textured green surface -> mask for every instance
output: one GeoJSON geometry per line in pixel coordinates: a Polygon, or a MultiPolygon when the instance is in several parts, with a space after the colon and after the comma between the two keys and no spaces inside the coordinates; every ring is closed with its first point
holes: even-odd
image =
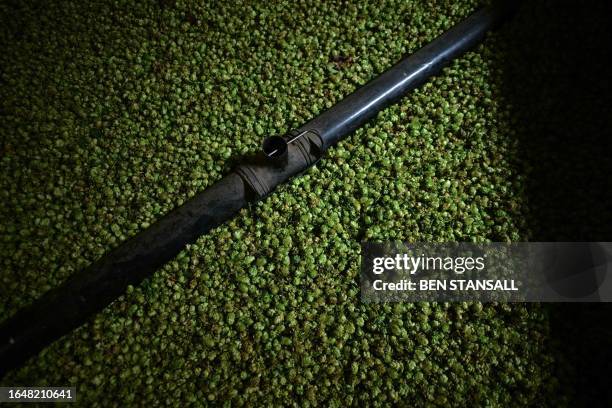
{"type": "MultiPolygon", "coordinates": [[[[7,384],[76,385],[82,405],[147,403],[287,403],[290,399],[327,406],[372,403],[514,406],[541,405],[554,389],[547,314],[537,305],[402,304],[364,305],[358,299],[359,240],[459,241],[518,240],[530,238],[525,190],[527,167],[521,161],[510,108],[503,95],[503,56],[493,35],[486,42],[333,149],[316,167],[191,246],[142,285],[133,289],[84,326],[59,341],[2,381],[7,384]]],[[[0,320],[8,317],[163,214],[219,179],[239,155],[256,151],[264,135],[282,133],[307,120],[382,71],[406,53],[414,51],[475,9],[476,2],[360,2],[352,6],[319,1],[277,5],[272,2],[199,5],[195,2],[97,2],[68,1],[35,6],[26,3],[0,5],[6,22],[0,29],[4,50],[0,55],[0,130],[4,139],[0,159],[0,246],[0,320]]]]}

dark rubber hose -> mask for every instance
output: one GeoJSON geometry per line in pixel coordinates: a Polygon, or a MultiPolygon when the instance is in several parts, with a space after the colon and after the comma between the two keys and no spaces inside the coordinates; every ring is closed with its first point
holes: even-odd
{"type": "Polygon", "coordinates": [[[235,174],[231,174],[171,212],[88,267],[72,276],[61,286],[47,293],[31,306],[19,312],[0,327],[0,376],[10,369],[18,366],[55,340],[83,324],[89,317],[102,309],[124,293],[128,285],[139,283],[177,255],[187,244],[192,243],[215,226],[227,220],[247,204],[243,180],[235,174]]]}
{"type": "Polygon", "coordinates": [[[101,310],[122,294],[128,285],[136,285],[173,258],[187,245],[234,215],[250,201],[261,199],[271,192],[280,184],[306,170],[319,160],[327,148],[354,130],[382,109],[441,70],[453,58],[457,57],[481,40],[486,32],[501,21],[510,9],[505,1],[479,10],[438,38],[347,97],[336,105],[285,137],[274,136],[266,140],[260,154],[238,166],[235,171],[193,198],[88,267],[69,278],[65,284],[45,294],[31,306],[21,311],[0,326],[0,378],[7,371],[16,367],[54,341],[87,321],[89,317],[101,310]]]}

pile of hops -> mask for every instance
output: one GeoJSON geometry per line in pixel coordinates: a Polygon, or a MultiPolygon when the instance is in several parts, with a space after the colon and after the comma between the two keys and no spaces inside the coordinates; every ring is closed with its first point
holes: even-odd
{"type": "MultiPolygon", "coordinates": [[[[359,297],[359,241],[505,241],[526,239],[532,234],[526,221],[525,170],[517,164],[520,153],[512,115],[502,93],[504,56],[497,49],[498,38],[491,34],[484,44],[457,60],[441,74],[340,143],[317,166],[193,244],[143,284],[130,290],[86,325],[57,342],[1,381],[6,384],[75,385],[80,403],[91,406],[165,403],[182,407],[187,404],[278,405],[296,401],[296,406],[409,405],[519,406],[540,405],[554,389],[547,317],[540,306],[493,304],[363,304],[359,297]]],[[[0,56],[0,131],[3,135],[0,159],[0,320],[8,317],[223,176],[240,155],[256,151],[265,135],[282,134],[326,109],[402,57],[430,41],[474,10],[476,1],[430,3],[410,1],[336,3],[318,0],[293,3],[258,2],[203,5],[195,1],[71,1],[41,5],[30,1],[1,4],[0,42],[6,44],[0,56]]]]}

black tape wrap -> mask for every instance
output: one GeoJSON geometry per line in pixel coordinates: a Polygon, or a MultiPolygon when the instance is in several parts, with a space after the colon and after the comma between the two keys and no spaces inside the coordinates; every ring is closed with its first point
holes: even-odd
{"type": "MultiPolygon", "coordinates": [[[[243,180],[245,184],[252,191],[255,200],[259,200],[265,197],[269,194],[280,184],[301,173],[316,163],[322,156],[324,152],[323,147],[323,142],[317,133],[312,131],[306,131],[289,143],[287,144],[286,159],[282,161],[280,166],[278,160],[263,153],[258,154],[254,159],[237,167],[235,171],[243,180]]],[[[297,136],[296,131],[285,137],[286,140],[297,136]]]]}

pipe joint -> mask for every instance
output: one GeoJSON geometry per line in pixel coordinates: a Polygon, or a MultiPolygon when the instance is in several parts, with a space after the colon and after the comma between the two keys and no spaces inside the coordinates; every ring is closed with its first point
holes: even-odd
{"type": "Polygon", "coordinates": [[[242,179],[252,192],[256,200],[260,200],[268,195],[280,184],[301,173],[314,164],[322,157],[324,151],[323,142],[318,133],[311,131],[294,131],[283,137],[277,136],[268,137],[264,140],[261,152],[245,163],[238,166],[235,171],[242,179]]]}

